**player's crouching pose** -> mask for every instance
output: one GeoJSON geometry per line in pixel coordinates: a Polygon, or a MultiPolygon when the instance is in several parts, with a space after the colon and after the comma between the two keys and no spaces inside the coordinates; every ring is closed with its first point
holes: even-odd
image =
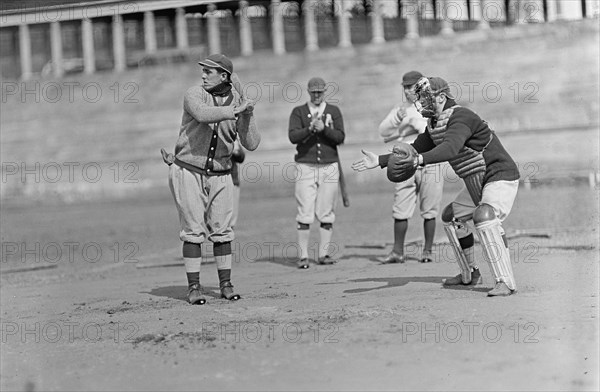
{"type": "Polygon", "coordinates": [[[258,147],[260,140],[253,115],[253,103],[245,100],[238,89],[239,80],[232,78],[233,66],[231,61],[223,54],[215,54],[200,62],[202,69],[202,85],[193,86],[185,93],[183,116],[174,156],[167,154],[165,161],[170,164],[169,183],[179,214],[181,228],[180,238],[183,242],[183,254],[189,287],[188,296],[190,304],[205,304],[205,299],[200,292],[199,274],[201,263],[201,244],[207,239],[213,242],[222,298],[235,301],[241,297],[234,293],[230,279],[232,262],[231,245],[234,235],[231,225],[233,210],[232,154],[237,137],[243,147],[252,151],[258,147]]]}
{"type": "Polygon", "coordinates": [[[352,164],[354,170],[361,171],[379,166],[387,168],[388,178],[394,182],[404,181],[411,176],[419,165],[448,161],[458,176],[464,180],[464,186],[453,202],[446,206],[442,214],[445,230],[457,258],[461,273],[444,281],[444,285],[476,285],[480,279],[480,272],[474,260],[473,248],[474,238],[467,222],[472,219],[496,283],[487,296],[507,296],[517,292],[507,242],[501,223],[510,213],[517,193],[519,174],[517,166],[496,135],[478,115],[469,109],[457,105],[449,90],[448,84],[440,77],[420,78],[415,91],[419,95],[418,108],[423,116],[429,118],[426,132],[419,135],[412,145],[403,143],[395,146],[392,154],[378,156],[363,149],[364,158],[352,164]]]}

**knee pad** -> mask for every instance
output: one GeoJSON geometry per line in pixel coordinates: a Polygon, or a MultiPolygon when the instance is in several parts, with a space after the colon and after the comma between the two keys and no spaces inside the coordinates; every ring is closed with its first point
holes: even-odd
{"type": "Polygon", "coordinates": [[[483,203],[476,207],[473,214],[473,221],[475,225],[481,224],[482,223],[494,221],[496,218],[496,214],[492,206],[488,204],[483,203]]]}
{"type": "Polygon", "coordinates": [[[452,205],[452,203],[450,204],[448,204],[444,209],[441,217],[443,222],[448,223],[452,222],[454,218],[454,213],[452,205]]]}
{"type": "Polygon", "coordinates": [[[323,229],[328,230],[332,230],[332,228],[333,224],[331,223],[321,223],[320,226],[323,229]]]}
{"type": "Polygon", "coordinates": [[[459,238],[458,239],[461,249],[465,249],[470,248],[474,246],[474,235],[471,233],[465,237],[459,238]]]}
{"type": "Polygon", "coordinates": [[[309,230],[311,225],[298,222],[297,225],[297,229],[300,230],[309,230]]]}
{"type": "Polygon", "coordinates": [[[213,246],[213,252],[214,256],[223,256],[232,254],[231,249],[231,242],[224,242],[222,243],[214,243],[213,246]]]}
{"type": "Polygon", "coordinates": [[[199,244],[188,242],[183,242],[182,253],[183,257],[186,258],[200,258],[202,254],[201,249],[201,244],[199,244]]]}

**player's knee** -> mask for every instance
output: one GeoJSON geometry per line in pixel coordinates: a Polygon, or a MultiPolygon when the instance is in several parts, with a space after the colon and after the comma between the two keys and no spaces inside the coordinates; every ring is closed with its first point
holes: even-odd
{"type": "Polygon", "coordinates": [[[475,208],[473,215],[473,221],[476,225],[481,223],[488,222],[492,221],[496,219],[496,215],[494,210],[492,206],[484,203],[475,208]]]}
{"type": "Polygon", "coordinates": [[[298,222],[297,225],[297,229],[300,230],[308,230],[310,229],[310,225],[308,224],[298,222]]]}
{"type": "Polygon", "coordinates": [[[198,258],[202,256],[201,248],[201,244],[193,243],[185,241],[183,243],[183,247],[182,251],[183,257],[188,258],[198,258]]]}
{"type": "Polygon", "coordinates": [[[328,230],[332,230],[333,224],[334,223],[321,223],[320,226],[322,229],[328,230]]]}
{"type": "Polygon", "coordinates": [[[229,255],[232,253],[231,248],[231,242],[227,242],[217,243],[215,242],[213,245],[213,252],[214,256],[222,256],[229,255]]]}
{"type": "Polygon", "coordinates": [[[441,218],[444,223],[449,223],[453,221],[454,217],[454,213],[453,209],[452,204],[448,204],[443,210],[441,218]]]}
{"type": "Polygon", "coordinates": [[[458,239],[461,249],[465,249],[470,248],[474,246],[474,237],[472,233],[470,233],[466,236],[458,239]]]}

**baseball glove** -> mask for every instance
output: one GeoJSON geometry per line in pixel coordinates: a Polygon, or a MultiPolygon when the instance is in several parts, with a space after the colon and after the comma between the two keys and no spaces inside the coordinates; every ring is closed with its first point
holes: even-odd
{"type": "Polygon", "coordinates": [[[413,176],[416,171],[418,163],[418,154],[412,145],[405,143],[399,143],[395,145],[388,161],[387,170],[387,177],[392,182],[402,182],[407,180],[413,176]]]}

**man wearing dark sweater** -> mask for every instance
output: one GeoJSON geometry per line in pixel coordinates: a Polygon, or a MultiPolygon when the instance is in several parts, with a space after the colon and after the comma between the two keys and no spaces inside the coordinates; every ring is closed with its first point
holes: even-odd
{"type": "Polygon", "coordinates": [[[298,241],[300,256],[298,263],[298,268],[305,269],[309,267],[308,246],[310,224],[314,222],[315,215],[320,224],[320,241],[317,262],[321,264],[333,264],[337,262],[332,258],[331,245],[340,171],[339,168],[337,146],[343,143],[345,138],[343,119],[339,108],[324,101],[326,83],[322,78],[316,77],[309,80],[308,87],[310,101],[303,105],[294,108],[290,116],[288,137],[291,143],[296,145],[297,152],[295,156],[297,171],[295,190],[298,211],[296,216],[298,241]]]}
{"type": "MultiPolygon", "coordinates": [[[[487,123],[471,110],[457,105],[445,80],[437,77],[419,79],[416,90],[419,95],[417,106],[420,113],[429,120],[425,133],[419,135],[412,145],[419,154],[414,163],[415,166],[448,161],[458,176],[464,180],[464,186],[453,202],[446,206],[442,214],[445,230],[462,273],[454,277],[444,280],[444,286],[477,284],[481,276],[473,255],[474,237],[467,223],[472,220],[484,251],[484,256],[489,265],[496,281],[495,288],[488,292],[488,296],[506,296],[517,292],[505,235],[501,224],[511,211],[518,189],[519,172],[515,163],[487,123]]],[[[352,165],[355,170],[360,171],[373,168],[377,166],[386,167],[391,154],[378,156],[368,151],[363,151],[364,157],[352,165]]]]}

